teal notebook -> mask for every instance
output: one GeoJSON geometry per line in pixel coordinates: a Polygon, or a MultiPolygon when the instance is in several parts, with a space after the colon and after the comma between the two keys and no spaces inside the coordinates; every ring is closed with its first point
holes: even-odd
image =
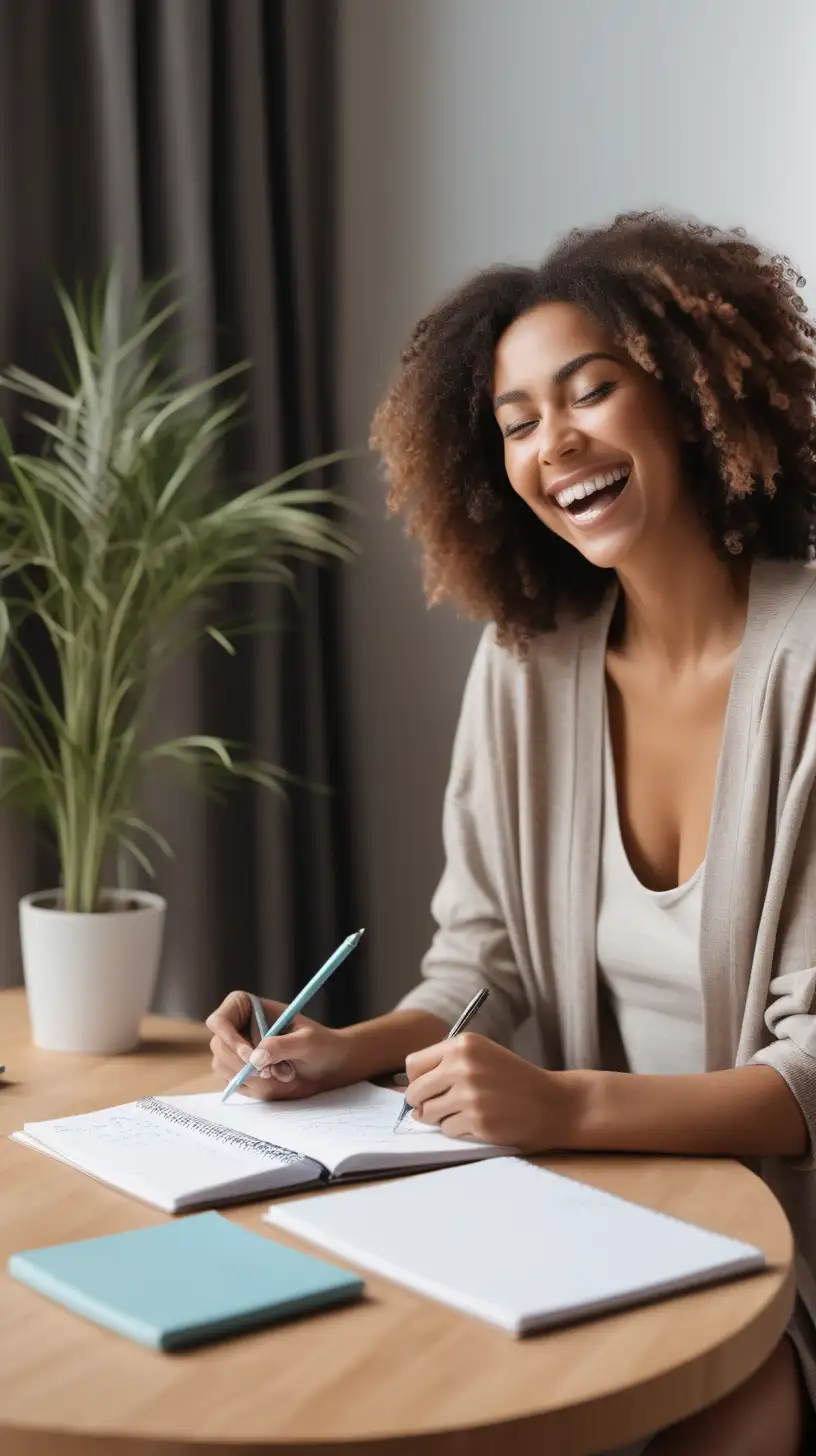
{"type": "Polygon", "coordinates": [[[8,1262],[8,1274],[77,1313],[154,1349],[171,1350],[274,1322],[361,1296],[364,1285],[359,1277],[321,1259],[288,1248],[242,1228],[212,1211],[164,1225],[13,1254],[8,1262]]]}

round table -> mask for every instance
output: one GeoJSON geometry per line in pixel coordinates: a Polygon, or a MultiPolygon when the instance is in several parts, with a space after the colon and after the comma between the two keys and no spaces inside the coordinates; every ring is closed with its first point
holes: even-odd
{"type": "MultiPolygon", "coordinates": [[[[539,1159],[542,1165],[762,1247],[771,1267],[760,1275],[517,1341],[489,1326],[367,1273],[367,1299],[361,1303],[184,1353],[162,1356],[94,1326],[0,1274],[0,1448],[5,1456],[176,1456],[272,1453],[276,1456],[420,1456],[493,1456],[504,1447],[517,1456],[579,1456],[625,1443],[708,1405],[743,1381],[762,1363],[783,1333],[793,1305],[792,1240],[784,1213],[766,1186],[741,1164],[729,1160],[611,1155],[562,1155],[539,1159]]],[[[8,1068],[0,1089],[0,1134],[32,1121],[113,1105],[150,1093],[211,1090],[205,1029],[197,1024],[149,1016],[138,1052],[112,1059],[47,1053],[30,1045],[22,991],[0,991],[0,1053],[8,1068]]],[[[15,1250],[142,1227],[165,1221],[165,1216],[49,1158],[0,1137],[0,1269],[15,1250]]],[[[266,1201],[224,1211],[248,1229],[293,1243],[259,1222],[266,1201]]]]}

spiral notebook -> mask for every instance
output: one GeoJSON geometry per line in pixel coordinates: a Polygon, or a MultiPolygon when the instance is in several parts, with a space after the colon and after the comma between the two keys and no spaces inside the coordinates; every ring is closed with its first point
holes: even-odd
{"type": "Polygon", "coordinates": [[[764,1269],[766,1260],[759,1248],[651,1209],[516,1158],[503,1157],[485,1164],[424,1174],[401,1184],[382,1184],[279,1205],[268,1210],[264,1220],[342,1259],[494,1324],[515,1336],[623,1308],[764,1269]]]}
{"type": "Polygon", "coordinates": [[[172,1213],[306,1187],[324,1182],[419,1170],[501,1155],[509,1149],[469,1140],[452,1139],[407,1119],[398,1132],[393,1131],[403,1095],[365,1082],[300,1101],[266,1102],[239,1096],[224,1105],[218,1093],[159,1098],[147,1097],[124,1105],[52,1121],[26,1123],[22,1131],[11,1135],[14,1141],[48,1155],[164,1211],[172,1213]]]}

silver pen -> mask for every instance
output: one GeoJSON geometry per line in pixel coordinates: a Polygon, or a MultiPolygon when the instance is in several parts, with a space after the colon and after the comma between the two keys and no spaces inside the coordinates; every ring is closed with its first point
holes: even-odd
{"type": "MultiPolygon", "coordinates": [[[[446,1039],[450,1039],[461,1033],[480,1009],[490,994],[489,989],[481,988],[468,1004],[449,1032],[446,1039]]],[[[406,1097],[394,1127],[395,1133],[407,1114],[412,1108],[406,1097]]]]}

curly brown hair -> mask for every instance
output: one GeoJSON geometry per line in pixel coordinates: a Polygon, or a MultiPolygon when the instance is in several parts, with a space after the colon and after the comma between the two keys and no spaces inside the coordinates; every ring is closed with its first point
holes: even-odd
{"type": "Polygon", "coordinates": [[[681,444],[684,474],[717,553],[804,560],[811,556],[816,514],[816,335],[797,290],[806,282],[785,256],[770,256],[738,229],[729,232],[656,212],[620,214],[610,226],[570,232],[539,267],[501,266],[478,273],[419,321],[402,356],[398,377],[373,417],[371,445],[385,460],[389,513],[405,513],[407,533],[421,540],[428,605],[450,597],[470,617],[495,621],[500,641],[524,653],[531,636],[555,628],[561,608],[587,615],[597,607],[611,576],[542,524],[512,489],[505,471],[501,433],[494,418],[491,389],[495,346],[514,318],[544,302],[570,302],[585,308],[640,367],[661,381],[680,424],[690,425],[694,441],[681,444]]]}

